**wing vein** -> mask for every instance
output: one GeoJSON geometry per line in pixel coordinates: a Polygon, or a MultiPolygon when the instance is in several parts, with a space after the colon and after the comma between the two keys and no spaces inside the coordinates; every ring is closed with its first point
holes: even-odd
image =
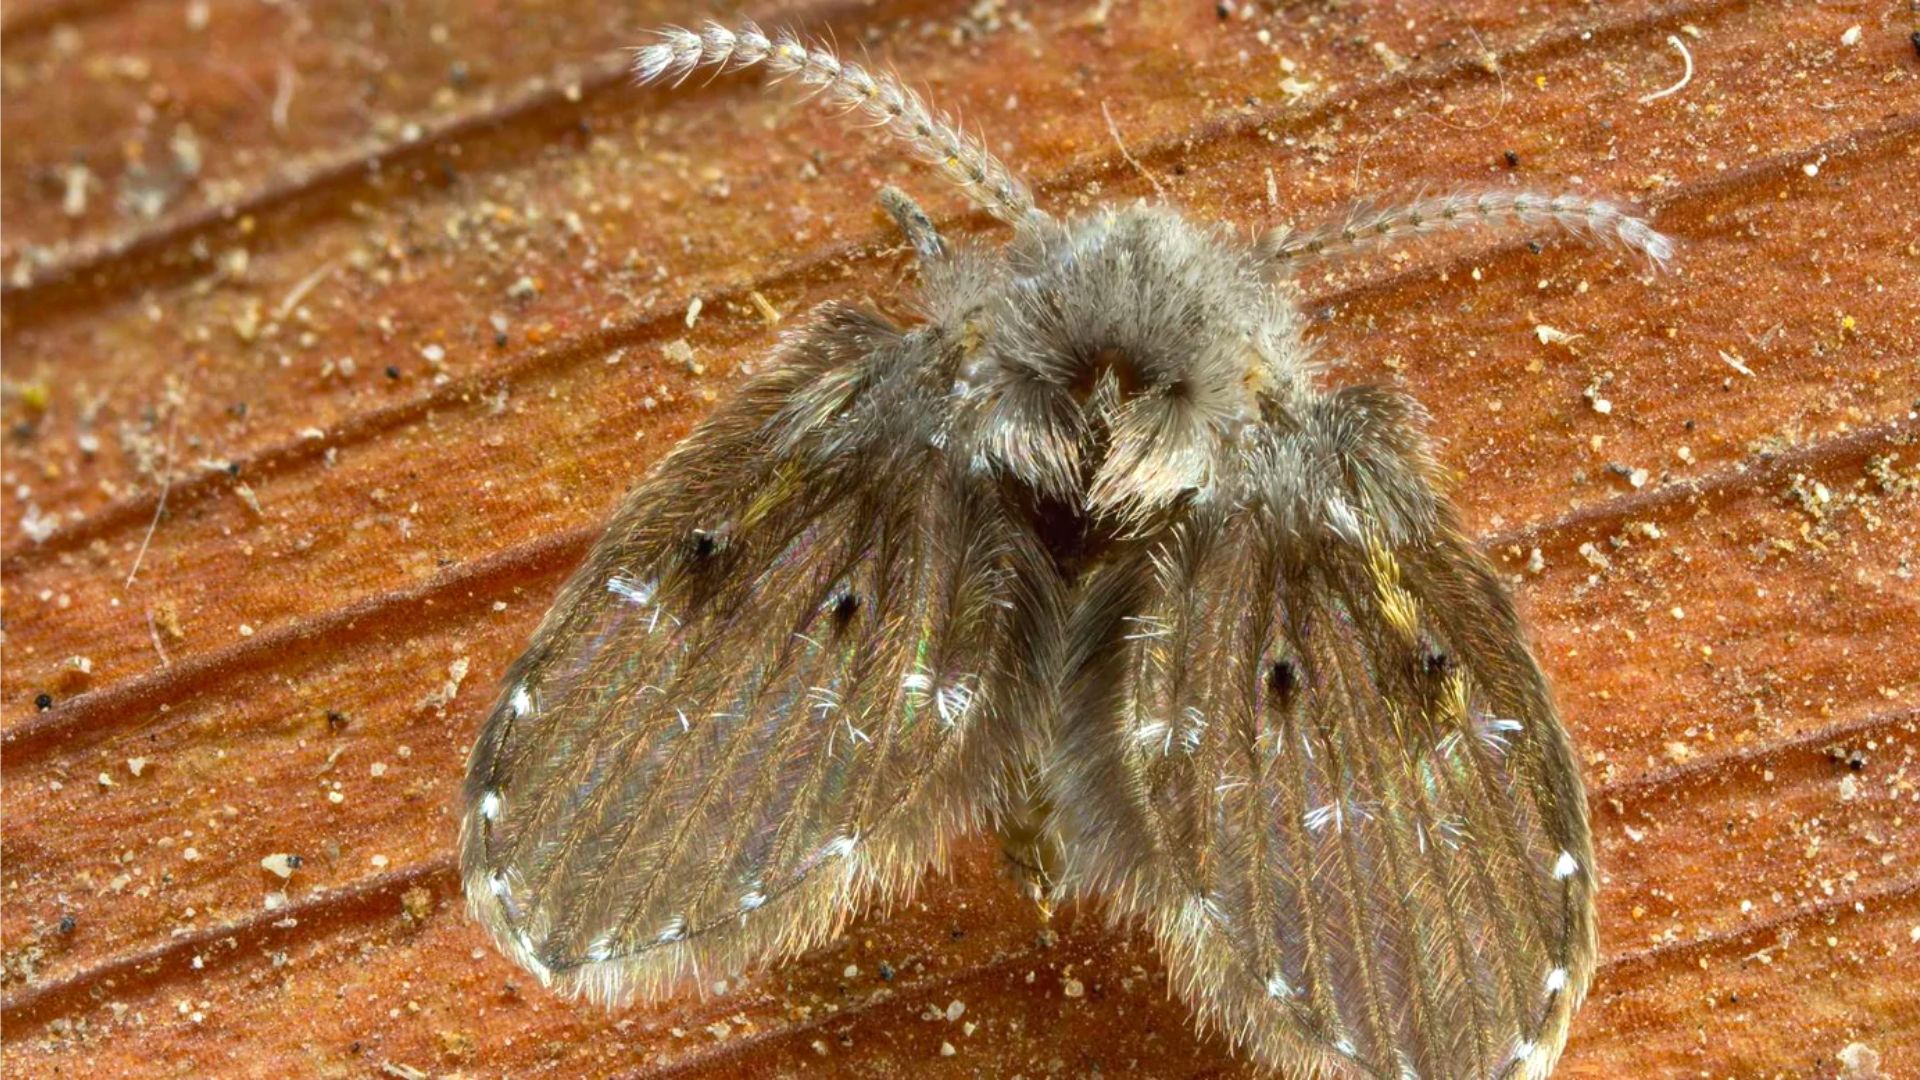
{"type": "MultiPolygon", "coordinates": [[[[1335,848],[1346,895],[1354,958],[1359,969],[1369,1041],[1376,1050],[1392,1053],[1406,1070],[1413,1067],[1399,1041],[1391,1035],[1386,1018],[1385,999],[1390,992],[1374,958],[1375,943],[1383,940],[1388,920],[1379,912],[1381,927],[1368,927],[1366,913],[1373,907],[1358,871],[1354,834],[1360,823],[1347,824],[1343,819],[1351,812],[1345,805],[1331,827],[1337,837],[1335,848]]],[[[1353,772],[1343,748],[1344,738],[1334,729],[1328,708],[1314,710],[1314,731],[1330,762],[1330,771],[1341,788],[1332,795],[1344,804],[1348,802],[1346,786],[1353,772]]],[[[1333,674],[1339,681],[1349,716],[1359,711],[1359,702],[1349,685],[1344,658],[1337,644],[1322,654],[1332,657],[1333,674]]]]}

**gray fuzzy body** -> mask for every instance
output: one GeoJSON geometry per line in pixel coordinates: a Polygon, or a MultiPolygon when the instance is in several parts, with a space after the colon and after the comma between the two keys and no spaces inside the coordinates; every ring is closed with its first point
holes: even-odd
{"type": "Polygon", "coordinates": [[[981,470],[1006,477],[1103,530],[1127,530],[1163,514],[1179,500],[1215,498],[1243,450],[1249,430],[1272,408],[1296,405],[1310,392],[1306,351],[1293,306],[1224,230],[1197,228],[1171,211],[1138,207],[1100,212],[1067,225],[1033,230],[1005,252],[958,257],[932,271],[924,300],[933,332],[963,343],[954,420],[981,470]]]}
{"type": "Polygon", "coordinates": [[[1036,210],[1019,180],[898,88],[797,39],[715,28],[671,32],[636,61],[647,78],[710,64],[765,63],[874,116],[1015,228],[1003,249],[951,248],[903,195],[882,199],[923,261],[914,326],[833,304],[783,342],[778,357],[641,481],[542,623],[478,736],[463,793],[462,870],[471,907],[509,954],[549,984],[602,1001],[657,998],[821,944],[859,912],[900,902],[966,833],[997,828],[1022,881],[1044,903],[1081,896],[1152,929],[1180,996],[1257,1061],[1286,1076],[1541,1076],[1551,1070],[1594,968],[1593,872],[1584,796],[1568,742],[1507,595],[1446,504],[1417,403],[1388,388],[1320,388],[1284,267],[1448,224],[1578,227],[1661,257],[1665,239],[1603,203],[1522,195],[1452,196],[1247,243],[1164,208],[1128,206],[1060,222],[1036,210]]]}

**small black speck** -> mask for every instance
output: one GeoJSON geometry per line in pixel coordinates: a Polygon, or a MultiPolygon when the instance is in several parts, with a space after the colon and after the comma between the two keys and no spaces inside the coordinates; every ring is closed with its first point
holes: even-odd
{"type": "Polygon", "coordinates": [[[1694,431],[1697,423],[1691,419],[1683,421],[1683,427],[1685,431],[1694,431]]]}
{"type": "Polygon", "coordinates": [[[54,702],[52,697],[49,693],[42,692],[35,697],[34,702],[37,710],[42,711],[47,711],[53,706],[54,702]]]}
{"type": "Polygon", "coordinates": [[[955,927],[950,932],[950,938],[956,941],[964,939],[966,933],[963,929],[955,927]]]}
{"type": "Polygon", "coordinates": [[[1920,30],[1916,30],[1910,36],[1910,41],[1917,56],[1920,56],[1920,30]]]}
{"type": "Polygon", "coordinates": [[[1173,166],[1172,171],[1175,176],[1185,176],[1188,171],[1187,166],[1183,163],[1177,163],[1173,166]]]}
{"type": "Polygon", "coordinates": [[[1422,665],[1425,672],[1432,676],[1444,676],[1452,670],[1453,660],[1447,652],[1436,648],[1429,648],[1422,657],[1422,665]]]}
{"type": "Polygon", "coordinates": [[[860,604],[858,595],[849,590],[842,590],[830,601],[835,619],[842,624],[849,622],[858,611],[860,604]]]}
{"type": "Polygon", "coordinates": [[[1541,242],[1536,240],[1529,242],[1528,247],[1533,254],[1538,255],[1544,252],[1546,246],[1541,242]]]}
{"type": "Polygon", "coordinates": [[[1849,770],[1857,772],[1864,770],[1869,762],[1869,758],[1864,750],[1842,746],[1829,746],[1826,751],[1827,758],[1836,764],[1844,764],[1849,770]]]}
{"type": "Polygon", "coordinates": [[[689,543],[690,554],[697,561],[704,560],[712,556],[718,549],[718,540],[712,532],[701,529],[697,529],[692,532],[689,543]]]}
{"type": "Polygon", "coordinates": [[[1516,168],[1519,164],[1519,156],[1516,151],[1509,149],[1504,152],[1504,158],[1509,168],[1516,168]]]}
{"type": "Polygon", "coordinates": [[[241,470],[241,465],[237,462],[229,462],[226,467],[226,471],[230,477],[239,477],[241,470]]]}
{"type": "Polygon", "coordinates": [[[385,373],[388,378],[392,380],[398,380],[401,376],[401,372],[398,366],[394,365],[388,365],[385,369],[385,373]]]}
{"type": "Polygon", "coordinates": [[[1231,17],[1233,13],[1233,6],[1230,0],[1219,0],[1215,5],[1216,16],[1220,21],[1225,21],[1231,17]]]}
{"type": "Polygon", "coordinates": [[[344,730],[350,723],[349,717],[344,713],[337,710],[328,710],[325,715],[329,728],[335,731],[344,730]]]}
{"type": "Polygon", "coordinates": [[[506,347],[509,342],[509,335],[504,331],[497,331],[494,338],[494,344],[498,347],[502,348],[506,347]]]}
{"type": "Polygon", "coordinates": [[[362,1052],[363,1047],[360,1041],[356,1040],[351,1042],[348,1049],[350,1054],[358,1054],[362,1052]]]}
{"type": "Polygon", "coordinates": [[[63,914],[58,921],[57,928],[58,932],[62,935],[71,935],[75,930],[77,926],[77,921],[72,914],[63,914]]]}
{"type": "Polygon", "coordinates": [[[884,982],[892,982],[895,976],[895,969],[889,964],[885,962],[881,962],[878,967],[878,974],[880,979],[884,982]]]}
{"type": "Polygon", "coordinates": [[[1267,673],[1267,687],[1273,694],[1283,697],[1290,695],[1297,685],[1298,675],[1295,665],[1290,659],[1280,659],[1271,663],[1267,673]]]}

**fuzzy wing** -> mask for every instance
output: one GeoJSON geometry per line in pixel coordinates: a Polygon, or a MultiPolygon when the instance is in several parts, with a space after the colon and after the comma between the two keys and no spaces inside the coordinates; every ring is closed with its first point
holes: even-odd
{"type": "Polygon", "coordinates": [[[1004,740],[996,670],[1006,657],[1010,547],[992,501],[937,449],[948,375],[933,343],[852,311],[835,310],[789,346],[781,363],[703,425],[635,490],[546,617],[478,736],[463,793],[462,872],[471,907],[508,953],[548,983],[602,1000],[659,996],[702,973],[727,974],[829,938],[862,903],[899,894],[986,810],[1004,740]]]}
{"type": "Polygon", "coordinates": [[[1104,576],[1073,635],[1081,652],[1057,772],[1075,870],[1154,928],[1181,993],[1212,1023],[1285,1076],[1469,1077],[1545,1075],[1556,1059],[1595,962],[1591,859],[1582,789],[1566,738],[1506,594],[1433,491],[1433,467],[1413,430],[1417,407],[1394,395],[1366,389],[1336,393],[1250,451],[1244,488],[1231,506],[1199,507],[1168,539],[1104,576]]]}

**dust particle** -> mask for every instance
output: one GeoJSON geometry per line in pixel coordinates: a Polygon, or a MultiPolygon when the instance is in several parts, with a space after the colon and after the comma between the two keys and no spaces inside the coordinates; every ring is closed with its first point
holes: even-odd
{"type": "Polygon", "coordinates": [[[1846,1046],[1836,1056],[1842,1067],[1839,1080],[1876,1080],[1883,1075],[1880,1071],[1880,1054],[1863,1043],[1855,1042],[1846,1046]]]}
{"type": "Polygon", "coordinates": [[[262,869],[273,874],[282,879],[290,878],[294,871],[302,866],[303,860],[300,855],[289,853],[274,853],[263,858],[260,864],[262,869]]]}
{"type": "Polygon", "coordinates": [[[439,1041],[442,1055],[450,1058],[463,1059],[471,1057],[475,1050],[475,1042],[471,1035],[463,1031],[453,1030],[441,1030],[436,1033],[439,1041]]]}

